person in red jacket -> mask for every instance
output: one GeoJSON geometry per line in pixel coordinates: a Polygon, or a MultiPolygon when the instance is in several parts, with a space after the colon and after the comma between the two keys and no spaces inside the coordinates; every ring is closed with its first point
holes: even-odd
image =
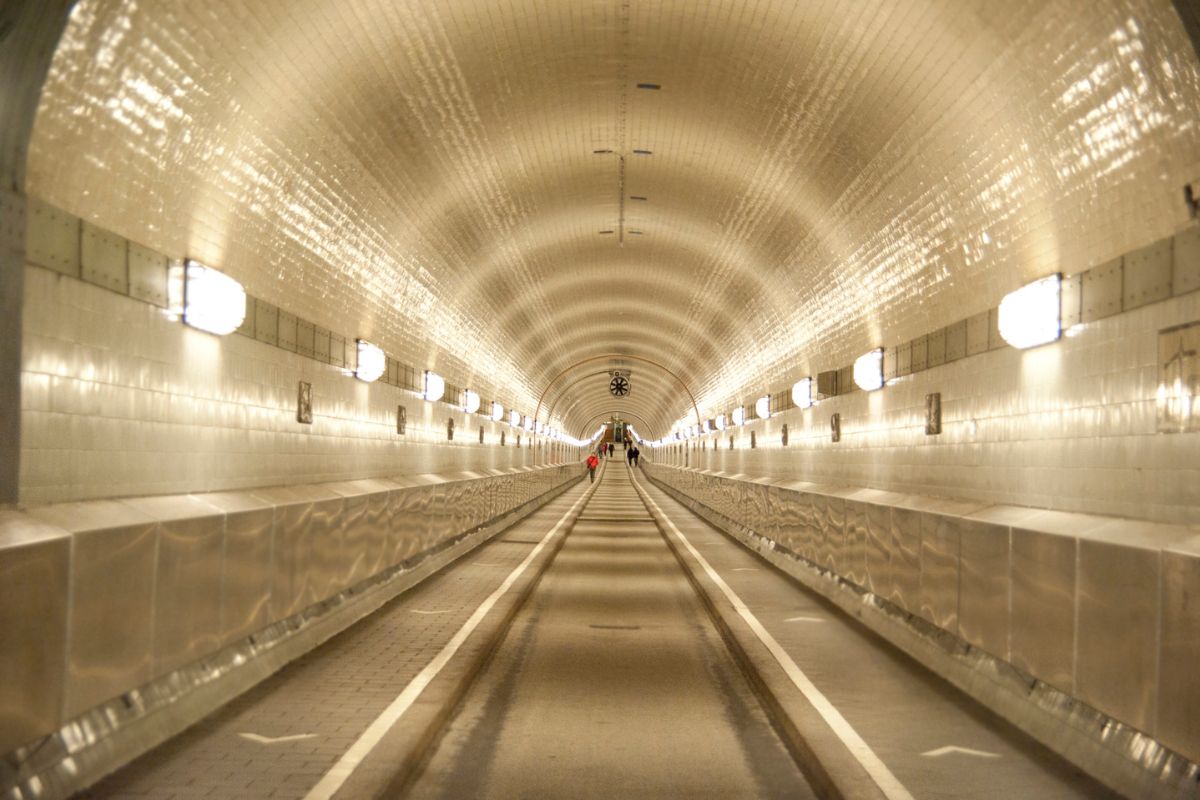
{"type": "Polygon", "coordinates": [[[599,463],[599,459],[594,452],[587,457],[586,464],[588,470],[591,482],[594,482],[596,469],[599,463]]]}

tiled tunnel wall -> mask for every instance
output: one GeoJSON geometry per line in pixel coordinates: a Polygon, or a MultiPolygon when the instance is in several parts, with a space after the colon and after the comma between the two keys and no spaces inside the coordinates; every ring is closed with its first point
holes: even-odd
{"type": "Polygon", "coordinates": [[[25,287],[21,502],[27,505],[101,498],[223,490],[400,475],[508,468],[579,460],[579,449],[543,440],[531,448],[529,435],[479,414],[467,414],[445,402],[427,403],[413,392],[382,382],[367,384],[354,379],[342,368],[240,335],[213,337],[169,318],[158,304],[131,296],[129,280],[110,286],[101,261],[80,238],[78,220],[36,203],[25,287]],[[313,424],[297,422],[297,393],[299,381],[312,383],[313,424]],[[52,227],[66,230],[59,243],[46,243],[46,211],[57,214],[52,227]],[[406,407],[406,433],[397,433],[397,406],[406,407]],[[54,250],[66,252],[68,264],[55,261],[54,250]],[[448,440],[447,421],[454,419],[454,439],[448,440]]]}
{"type": "Polygon", "coordinates": [[[1200,519],[1200,433],[1159,433],[1157,419],[1159,330],[1200,320],[1200,291],[1190,293],[1075,327],[1059,342],[1026,351],[1003,347],[900,378],[881,390],[834,396],[809,409],[792,408],[773,417],[655,450],[653,458],[664,463],[729,473],[779,478],[1193,525],[1200,519]],[[926,394],[941,393],[942,434],[925,434],[926,394]],[[841,441],[832,442],[830,417],[840,414],[841,441]],[[782,445],[782,426],[788,425],[788,445],[782,445]]]}

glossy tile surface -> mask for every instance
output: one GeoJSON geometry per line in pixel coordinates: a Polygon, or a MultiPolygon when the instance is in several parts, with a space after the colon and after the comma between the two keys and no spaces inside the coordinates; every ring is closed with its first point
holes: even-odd
{"type": "MultiPolygon", "coordinates": [[[[335,331],[346,315],[392,354],[506,391],[521,405],[532,403],[554,375],[582,359],[627,352],[670,366],[705,406],[724,402],[756,382],[842,367],[870,346],[908,340],[995,306],[1003,293],[1054,270],[1076,271],[1157,241],[1187,221],[1180,188],[1194,177],[1200,68],[1170,0],[899,2],[887,5],[720,0],[617,6],[597,0],[566,3],[349,0],[330,7],[273,0],[167,4],[86,0],[75,7],[40,104],[29,163],[29,189],[96,225],[173,256],[191,256],[222,266],[270,304],[335,331]],[[595,297],[624,286],[623,313],[596,313],[595,297]]],[[[644,362],[635,362],[629,410],[665,430],[687,406],[673,382],[644,362]]],[[[578,427],[610,401],[602,381],[559,402],[578,427]]]]}

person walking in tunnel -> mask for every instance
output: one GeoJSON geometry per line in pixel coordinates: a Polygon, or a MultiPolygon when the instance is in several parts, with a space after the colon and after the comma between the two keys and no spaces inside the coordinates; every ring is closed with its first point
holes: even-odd
{"type": "Polygon", "coordinates": [[[629,447],[628,442],[626,442],[626,453],[627,461],[631,467],[633,463],[633,457],[634,449],[629,447]]]}
{"type": "Polygon", "coordinates": [[[639,461],[640,450],[635,443],[630,450],[630,461],[633,467],[637,469],[639,461]]]}
{"type": "Polygon", "coordinates": [[[589,473],[590,481],[594,483],[596,469],[599,463],[599,459],[595,453],[591,453],[586,460],[586,465],[589,473]]]}

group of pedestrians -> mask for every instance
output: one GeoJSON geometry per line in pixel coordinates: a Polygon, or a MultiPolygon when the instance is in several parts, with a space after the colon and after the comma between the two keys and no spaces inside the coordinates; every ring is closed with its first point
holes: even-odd
{"type": "MultiPolygon", "coordinates": [[[[596,451],[589,454],[586,460],[586,465],[591,482],[595,481],[595,472],[599,464],[599,459],[603,457],[610,457],[615,450],[615,442],[602,442],[598,446],[596,451]]],[[[638,462],[640,451],[636,444],[626,439],[624,443],[627,460],[630,466],[634,468],[638,467],[638,462]]]]}

